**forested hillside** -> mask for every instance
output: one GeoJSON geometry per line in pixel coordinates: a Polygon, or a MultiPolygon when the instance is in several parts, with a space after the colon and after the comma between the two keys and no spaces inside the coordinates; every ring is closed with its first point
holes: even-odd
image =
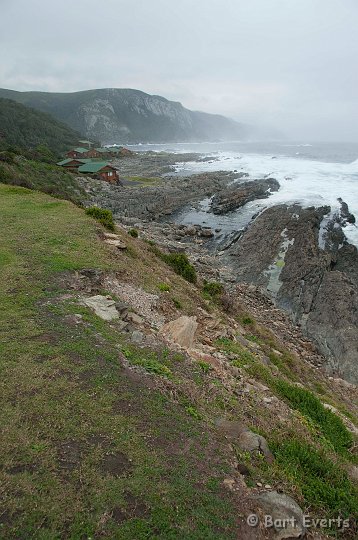
{"type": "Polygon", "coordinates": [[[81,135],[69,127],[63,124],[48,114],[38,111],[9,99],[0,98],[0,149],[6,149],[9,147],[15,147],[27,149],[35,149],[39,146],[45,146],[57,155],[61,154],[69,148],[77,144],[81,135]]]}

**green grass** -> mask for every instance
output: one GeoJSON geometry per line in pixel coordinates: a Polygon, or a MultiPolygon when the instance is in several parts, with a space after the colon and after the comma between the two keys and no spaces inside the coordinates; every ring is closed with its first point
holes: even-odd
{"type": "Polygon", "coordinates": [[[190,263],[188,258],[185,253],[164,253],[153,243],[149,241],[147,243],[151,246],[151,250],[156,256],[162,260],[169,266],[179,275],[187,281],[191,283],[196,283],[197,279],[196,272],[194,266],[190,263]]]}
{"type": "Polygon", "coordinates": [[[208,363],[204,361],[198,361],[197,363],[201,370],[202,371],[207,374],[208,373],[212,370],[212,366],[208,363]]]}
{"type": "Polygon", "coordinates": [[[174,305],[177,309],[182,309],[183,306],[182,305],[181,301],[174,297],[173,296],[172,301],[174,305]]]}
{"type": "Polygon", "coordinates": [[[297,410],[305,416],[311,419],[321,432],[324,437],[330,442],[335,450],[340,453],[345,453],[351,446],[353,442],[353,438],[351,434],[338,416],[329,410],[324,408],[319,399],[311,391],[290,384],[282,380],[275,381],[275,388],[278,394],[289,402],[290,406],[297,410]]]}
{"type": "Polygon", "coordinates": [[[252,319],[252,318],[248,316],[244,316],[241,321],[243,325],[250,325],[254,324],[254,319],[252,319]]]}
{"type": "Polygon", "coordinates": [[[157,355],[149,351],[140,350],[133,348],[124,347],[122,351],[124,355],[131,364],[138,366],[143,367],[147,372],[166,377],[170,378],[172,377],[172,373],[170,369],[163,361],[161,362],[157,355]]]}
{"type": "Polygon", "coordinates": [[[358,517],[358,491],[349,480],[346,473],[322,452],[315,449],[304,441],[293,439],[271,445],[276,459],[276,466],[283,469],[286,475],[301,491],[306,504],[311,507],[323,517],[330,518],[336,518],[340,516],[353,519],[358,517]]]}

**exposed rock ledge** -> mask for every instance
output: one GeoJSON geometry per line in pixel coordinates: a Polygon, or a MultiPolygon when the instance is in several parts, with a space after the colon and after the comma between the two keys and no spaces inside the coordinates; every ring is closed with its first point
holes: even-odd
{"type": "Polygon", "coordinates": [[[271,178],[239,183],[231,184],[227,189],[213,197],[211,205],[211,211],[215,214],[224,214],[238,209],[247,203],[256,199],[263,199],[269,197],[271,191],[278,191],[280,185],[278,181],[272,178],[271,178]]]}

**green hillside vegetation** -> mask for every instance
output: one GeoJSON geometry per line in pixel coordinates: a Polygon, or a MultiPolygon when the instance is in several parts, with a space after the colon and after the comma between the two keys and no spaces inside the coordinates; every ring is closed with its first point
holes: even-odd
{"type": "Polygon", "coordinates": [[[62,168],[56,165],[33,159],[28,159],[22,155],[24,153],[31,156],[31,152],[18,150],[19,154],[7,151],[0,152],[0,182],[11,185],[21,186],[31,189],[42,191],[56,197],[70,200],[78,204],[80,204],[84,196],[83,190],[78,184],[74,175],[62,168]]]}
{"type": "MultiPolygon", "coordinates": [[[[355,406],[344,392],[336,393],[323,374],[293,356],[249,315],[245,316],[254,353],[230,336],[217,340],[217,346],[226,359],[227,370],[217,372],[208,362],[198,361],[157,341],[153,346],[135,344],[123,330],[118,319],[106,323],[81,303],[82,279],[102,273],[159,296],[167,317],[173,319],[182,315],[198,315],[198,308],[209,310],[222,324],[231,325],[218,303],[203,297],[203,283],[191,284],[157,254],[153,246],[117,227],[115,231],[128,248],[120,251],[102,241],[107,230],[98,222],[98,211],[93,217],[69,202],[18,186],[0,184],[0,353],[1,459],[0,482],[3,487],[0,515],[0,538],[41,540],[98,538],[128,540],[158,539],[227,540],[241,538],[247,510],[243,488],[231,491],[223,481],[239,475],[232,463],[236,460],[248,468],[247,489],[256,489],[257,481],[292,495],[305,511],[317,518],[358,517],[358,491],[346,472],[357,460],[353,438],[336,414],[323,410],[320,399],[333,405],[355,421],[355,406]],[[265,436],[276,460],[267,464],[262,455],[242,452],[233,440],[232,445],[216,427],[216,419],[245,422],[251,430],[265,436]],[[257,396],[258,391],[242,393],[242,382],[248,378],[267,383],[277,400],[270,409],[257,396]],[[281,353],[282,366],[260,362],[260,346],[281,353]],[[307,390],[291,385],[297,378],[307,390]]],[[[355,538],[354,525],[339,538],[355,538]]],[[[97,289],[96,294],[108,295],[108,290],[97,289]]],[[[244,318],[238,309],[236,316],[240,322],[244,318]]],[[[45,173],[38,168],[38,178],[45,173]]]]}
{"type": "Polygon", "coordinates": [[[11,147],[25,149],[33,153],[34,157],[51,158],[53,153],[56,158],[61,155],[70,148],[77,145],[80,137],[80,134],[51,116],[45,113],[26,106],[9,99],[0,98],[0,150],[5,150],[11,147]]]}

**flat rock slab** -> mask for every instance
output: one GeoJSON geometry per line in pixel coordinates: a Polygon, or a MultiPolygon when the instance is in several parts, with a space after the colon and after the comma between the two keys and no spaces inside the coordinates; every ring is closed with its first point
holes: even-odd
{"type": "Polygon", "coordinates": [[[119,314],[115,306],[115,301],[112,299],[105,296],[99,295],[94,296],[80,299],[82,303],[93,310],[97,316],[107,321],[111,321],[119,318],[119,314]]]}
{"type": "Polygon", "coordinates": [[[123,250],[127,248],[127,245],[119,239],[105,239],[105,243],[106,243],[115,247],[118,249],[123,250]]]}

